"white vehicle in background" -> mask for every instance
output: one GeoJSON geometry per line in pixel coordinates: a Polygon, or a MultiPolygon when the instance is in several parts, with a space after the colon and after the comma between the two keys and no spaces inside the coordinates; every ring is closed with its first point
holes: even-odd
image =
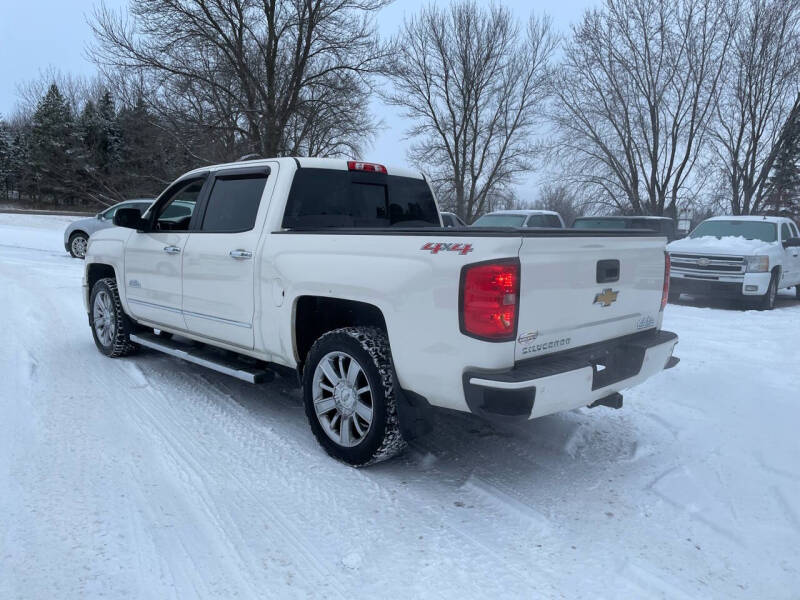
{"type": "Polygon", "coordinates": [[[515,227],[538,228],[564,228],[565,224],[560,214],[554,211],[544,210],[504,210],[491,212],[480,217],[472,223],[471,227],[515,227]]]}
{"type": "Polygon", "coordinates": [[[450,212],[440,212],[441,219],[443,227],[467,227],[463,220],[454,213],[450,212]]]}
{"type": "Polygon", "coordinates": [[[665,239],[656,232],[494,228],[458,229],[442,227],[434,197],[421,173],[358,161],[282,158],[207,167],[188,173],[167,188],[143,217],[136,209],[119,209],[112,227],[91,237],[86,260],[83,297],[96,346],[105,355],[118,358],[143,345],[256,384],[269,379],[275,371],[300,375],[306,412],[313,434],[329,454],[352,465],[364,465],[393,456],[422,427],[430,405],[501,419],[528,419],[585,406],[622,407],[621,392],[676,364],[676,334],[660,330],[669,282],[665,239]],[[174,205],[191,208],[180,220],[169,216],[174,205]]]}
{"type": "Polygon", "coordinates": [[[712,218],[702,222],[686,238],[670,243],[667,248],[671,259],[670,300],[677,300],[681,293],[704,296],[723,297],[750,300],[762,309],[773,309],[779,289],[795,287],[798,299],[800,296],[800,232],[796,224],[788,218],[756,216],[728,216],[712,218]]]}

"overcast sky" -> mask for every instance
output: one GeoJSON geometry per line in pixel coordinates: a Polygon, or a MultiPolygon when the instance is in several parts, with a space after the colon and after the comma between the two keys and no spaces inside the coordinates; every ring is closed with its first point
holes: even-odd
{"type": "MultiPolygon", "coordinates": [[[[0,116],[12,113],[17,100],[17,84],[36,78],[41,71],[53,67],[63,72],[90,76],[96,71],[85,55],[85,50],[91,39],[91,33],[86,21],[100,0],[0,0],[0,116]]],[[[390,109],[376,102],[372,108],[384,120],[386,127],[379,135],[374,147],[365,151],[365,159],[397,165],[405,164],[407,143],[403,140],[405,125],[402,118],[390,109]]],[[[570,24],[579,19],[585,9],[596,5],[599,0],[563,0],[547,2],[536,2],[529,0],[504,0],[504,4],[511,7],[522,19],[526,19],[531,10],[549,13],[557,30],[567,32],[570,24]]],[[[383,10],[378,19],[382,35],[389,36],[394,33],[406,14],[414,13],[429,0],[395,0],[394,4],[383,10]]],[[[109,7],[122,7],[127,5],[127,0],[105,0],[109,7]]]]}

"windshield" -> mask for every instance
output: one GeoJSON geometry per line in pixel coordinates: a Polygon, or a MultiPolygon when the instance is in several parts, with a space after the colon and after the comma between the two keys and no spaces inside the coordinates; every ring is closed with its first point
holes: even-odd
{"type": "Polygon", "coordinates": [[[574,228],[599,229],[624,229],[627,227],[625,219],[599,218],[579,218],[581,219],[576,219],[573,225],[574,228]]]}
{"type": "Polygon", "coordinates": [[[769,243],[777,241],[777,226],[773,223],[762,221],[730,220],[708,220],[701,223],[690,235],[691,238],[696,238],[710,236],[719,238],[726,237],[742,237],[749,240],[758,240],[769,243]]]}
{"type": "Polygon", "coordinates": [[[472,225],[474,227],[522,227],[527,215],[507,214],[487,214],[476,220],[472,225]]]}

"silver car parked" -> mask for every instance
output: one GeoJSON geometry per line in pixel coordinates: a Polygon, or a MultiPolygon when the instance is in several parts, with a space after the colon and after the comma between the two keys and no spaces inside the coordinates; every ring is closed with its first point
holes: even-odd
{"type": "Polygon", "coordinates": [[[121,202],[103,211],[92,217],[77,220],[69,224],[64,233],[64,242],[65,248],[72,257],[84,259],[90,236],[96,231],[113,226],[113,216],[119,208],[138,208],[143,214],[152,203],[153,199],[133,199],[121,202]]]}

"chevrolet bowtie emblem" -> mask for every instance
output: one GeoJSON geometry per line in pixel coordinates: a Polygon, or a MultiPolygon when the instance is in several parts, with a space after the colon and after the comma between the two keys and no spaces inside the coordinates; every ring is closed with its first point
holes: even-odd
{"type": "Polygon", "coordinates": [[[610,288],[606,288],[600,293],[596,294],[594,300],[593,304],[599,304],[606,308],[616,301],[618,296],[619,292],[614,290],[610,288]]]}

